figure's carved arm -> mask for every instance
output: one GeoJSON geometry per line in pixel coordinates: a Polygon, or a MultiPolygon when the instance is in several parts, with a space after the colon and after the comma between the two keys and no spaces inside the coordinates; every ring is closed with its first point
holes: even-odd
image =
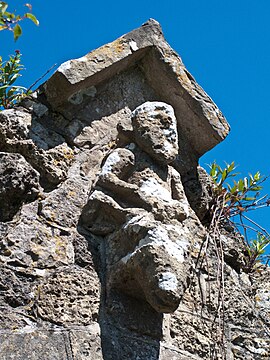
{"type": "Polygon", "coordinates": [[[129,190],[133,191],[137,190],[137,186],[136,186],[125,181],[132,170],[135,164],[135,157],[133,153],[129,150],[124,148],[119,148],[110,153],[102,167],[97,184],[103,187],[113,191],[117,191],[117,189],[121,188],[125,191],[129,190]]]}
{"type": "Polygon", "coordinates": [[[127,182],[118,178],[118,176],[113,173],[109,173],[99,177],[97,184],[97,185],[101,186],[106,189],[110,190],[113,192],[124,194],[129,194],[133,192],[138,190],[138,187],[135,185],[127,182]]]}
{"type": "Polygon", "coordinates": [[[136,206],[146,208],[149,212],[151,209],[150,207],[145,205],[142,199],[139,194],[139,189],[137,185],[128,182],[127,180],[133,169],[135,165],[135,157],[133,153],[129,150],[124,148],[118,148],[111,153],[107,158],[101,170],[97,183],[97,185],[104,189],[109,190],[114,196],[119,197],[124,201],[128,200],[128,204],[132,204],[136,206]]]}
{"type": "Polygon", "coordinates": [[[181,176],[176,169],[175,170],[172,166],[168,166],[171,179],[170,178],[171,182],[172,193],[173,199],[186,202],[187,203],[188,203],[184,190],[181,179],[181,176]]]}

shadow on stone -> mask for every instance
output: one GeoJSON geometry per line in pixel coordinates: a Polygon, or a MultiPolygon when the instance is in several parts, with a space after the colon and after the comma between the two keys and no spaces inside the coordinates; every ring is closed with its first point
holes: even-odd
{"type": "Polygon", "coordinates": [[[163,337],[163,314],[157,312],[144,300],[132,297],[115,290],[107,288],[106,280],[108,276],[106,268],[106,239],[102,237],[97,237],[92,235],[79,225],[77,229],[80,234],[84,237],[85,242],[80,241],[77,245],[74,243],[75,253],[75,261],[79,266],[86,267],[88,262],[87,258],[91,257],[100,280],[100,294],[99,317],[98,321],[100,328],[100,335],[102,351],[102,359],[106,360],[127,359],[147,359],[158,360],[160,357],[160,342],[163,337]]]}

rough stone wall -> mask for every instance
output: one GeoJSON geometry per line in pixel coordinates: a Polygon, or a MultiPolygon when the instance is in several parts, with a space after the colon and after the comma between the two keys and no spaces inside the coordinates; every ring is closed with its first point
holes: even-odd
{"type": "Polygon", "coordinates": [[[2,111],[0,117],[0,359],[45,359],[105,359],[180,360],[195,359],[269,359],[270,288],[269,267],[251,275],[242,271],[245,249],[241,238],[226,229],[220,229],[220,244],[224,249],[224,286],[223,303],[220,299],[220,267],[214,243],[210,238],[207,255],[202,262],[200,250],[207,236],[207,224],[211,202],[211,182],[204,170],[197,166],[199,156],[214,146],[227,135],[229,127],[219,110],[186,70],[180,59],[164,40],[159,25],[151,19],[144,26],[81,58],[63,64],[35,96],[14,109],[2,111]]]}

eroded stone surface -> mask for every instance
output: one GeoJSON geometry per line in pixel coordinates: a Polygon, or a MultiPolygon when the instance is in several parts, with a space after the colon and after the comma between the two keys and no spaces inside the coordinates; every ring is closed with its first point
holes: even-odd
{"type": "Polygon", "coordinates": [[[65,360],[70,358],[71,354],[70,348],[67,348],[67,334],[55,332],[42,332],[44,331],[29,332],[25,331],[24,333],[12,333],[0,334],[1,347],[0,348],[0,355],[3,360],[11,360],[15,359],[20,360],[36,360],[40,359],[55,360],[65,360]]]}
{"type": "Polygon", "coordinates": [[[37,196],[40,190],[39,181],[39,175],[25,159],[22,155],[16,153],[12,154],[0,152],[0,202],[1,206],[0,211],[0,221],[4,221],[11,220],[20,208],[23,203],[33,201],[37,196]]]}
{"type": "Polygon", "coordinates": [[[96,275],[85,269],[83,270],[75,268],[64,268],[59,271],[52,272],[39,287],[39,296],[37,302],[37,310],[42,319],[58,324],[85,325],[98,320],[99,300],[99,283],[96,275]]]}
{"type": "Polygon", "coordinates": [[[51,129],[47,129],[41,124],[37,122],[34,114],[22,108],[14,110],[5,110],[0,113],[0,150],[10,152],[21,153],[32,166],[36,170],[40,173],[42,186],[50,188],[55,186],[66,178],[68,168],[74,157],[73,150],[64,142],[64,138],[51,129]]]}

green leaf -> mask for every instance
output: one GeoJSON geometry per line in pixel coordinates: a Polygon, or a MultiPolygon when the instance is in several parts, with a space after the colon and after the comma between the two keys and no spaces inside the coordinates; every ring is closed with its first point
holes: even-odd
{"type": "Polygon", "coordinates": [[[217,164],[216,165],[216,166],[220,174],[222,174],[223,171],[221,167],[217,164]]]}
{"type": "Polygon", "coordinates": [[[238,188],[237,184],[236,182],[232,188],[231,188],[230,192],[233,194],[235,194],[236,193],[238,188]]]}
{"type": "Polygon", "coordinates": [[[259,170],[254,176],[254,180],[259,181],[261,177],[259,170]]]}
{"type": "Polygon", "coordinates": [[[262,186],[255,186],[251,188],[250,187],[249,191],[258,191],[262,190],[262,186]]]}
{"type": "Polygon", "coordinates": [[[224,169],[222,172],[222,181],[224,181],[227,177],[227,169],[224,169]]]}
{"type": "Polygon", "coordinates": [[[233,171],[234,169],[235,171],[235,165],[234,160],[229,166],[228,164],[228,169],[227,167],[228,173],[229,173],[233,171]]]}
{"type": "Polygon", "coordinates": [[[14,74],[11,78],[9,82],[10,86],[11,85],[15,82],[17,78],[21,76],[21,74],[14,74]]]}
{"type": "Polygon", "coordinates": [[[18,91],[21,90],[19,91],[23,91],[27,90],[27,88],[22,86],[16,86],[18,85],[11,87],[14,88],[18,91]]]}
{"type": "Polygon", "coordinates": [[[4,86],[0,86],[0,90],[4,90],[9,86],[7,85],[2,85],[4,86]]]}
{"type": "Polygon", "coordinates": [[[0,2],[0,12],[2,16],[6,11],[8,7],[8,4],[4,2],[0,2]]]}
{"type": "Polygon", "coordinates": [[[10,99],[12,97],[16,90],[15,88],[10,88],[7,93],[7,97],[10,99]]]}
{"type": "Polygon", "coordinates": [[[39,22],[35,16],[31,13],[26,13],[24,16],[29,19],[36,25],[38,26],[39,24],[39,22]]]}
{"type": "Polygon", "coordinates": [[[10,21],[15,18],[15,14],[9,12],[5,12],[3,15],[7,18],[8,21],[10,21]]]}
{"type": "Polygon", "coordinates": [[[16,24],[13,30],[14,36],[14,40],[16,41],[22,34],[22,30],[19,24],[16,24]]]}
{"type": "Polygon", "coordinates": [[[238,182],[238,189],[239,191],[243,191],[244,189],[244,183],[242,179],[241,178],[238,182]]]}
{"type": "Polygon", "coordinates": [[[10,72],[11,66],[10,62],[7,62],[4,68],[4,73],[6,74],[10,72]]]}
{"type": "Polygon", "coordinates": [[[212,177],[216,176],[217,173],[216,170],[215,164],[213,164],[210,171],[210,176],[212,177]]]}

